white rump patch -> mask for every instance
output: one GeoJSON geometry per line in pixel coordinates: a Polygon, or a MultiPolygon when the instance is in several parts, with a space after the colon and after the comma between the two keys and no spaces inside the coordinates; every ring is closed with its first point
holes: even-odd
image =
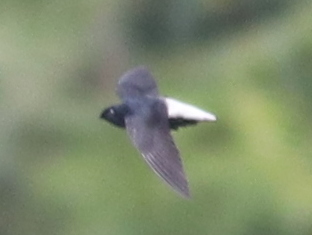
{"type": "Polygon", "coordinates": [[[168,114],[169,118],[181,118],[189,120],[204,121],[216,121],[217,119],[215,115],[192,105],[170,98],[164,98],[164,99],[166,103],[168,111],[168,114]]]}

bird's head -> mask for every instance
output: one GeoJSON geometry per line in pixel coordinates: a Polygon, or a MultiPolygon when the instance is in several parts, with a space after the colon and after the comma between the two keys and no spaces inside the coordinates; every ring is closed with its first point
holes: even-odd
{"type": "Polygon", "coordinates": [[[119,106],[112,106],[107,108],[101,113],[100,118],[103,119],[104,119],[110,123],[116,125],[116,126],[124,128],[125,126],[124,116],[123,113],[121,113],[118,107],[119,106]]]}

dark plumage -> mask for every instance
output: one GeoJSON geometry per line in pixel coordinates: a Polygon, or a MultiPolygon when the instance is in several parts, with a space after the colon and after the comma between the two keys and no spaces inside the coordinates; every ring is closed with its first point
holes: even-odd
{"type": "MultiPolygon", "coordinates": [[[[134,145],[140,152],[145,160],[154,172],[170,185],[170,186],[186,198],[190,196],[188,184],[178,150],[170,133],[170,129],[177,129],[182,126],[192,125],[200,121],[214,121],[215,117],[211,114],[189,105],[181,103],[178,101],[166,99],[159,96],[156,83],[149,71],[144,67],[138,67],[129,71],[120,78],[117,88],[117,93],[124,103],[109,107],[102,112],[101,117],[102,118],[119,127],[126,129],[134,145]],[[186,107],[195,113],[200,114],[200,119],[196,120],[194,115],[190,118],[186,118],[180,112],[181,107],[186,107]],[[180,109],[170,112],[169,107],[167,107],[172,104],[176,104],[180,109]],[[175,116],[169,118],[169,114],[175,116]]],[[[186,116],[191,116],[187,113],[186,116]]]]}

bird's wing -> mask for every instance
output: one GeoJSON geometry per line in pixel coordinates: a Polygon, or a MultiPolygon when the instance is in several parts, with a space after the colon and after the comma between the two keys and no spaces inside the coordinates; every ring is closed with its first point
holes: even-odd
{"type": "Polygon", "coordinates": [[[127,99],[128,98],[132,98],[144,96],[156,97],[158,96],[158,92],[157,85],[153,77],[149,71],[145,68],[145,67],[141,66],[133,69],[125,73],[120,79],[118,83],[117,89],[117,93],[119,97],[123,100],[127,99]]]}
{"type": "Polygon", "coordinates": [[[161,101],[157,101],[150,108],[149,115],[142,115],[139,113],[135,113],[125,118],[127,132],[135,146],[141,153],[145,160],[155,173],[171,186],[175,190],[185,197],[189,197],[190,196],[186,177],[183,168],[182,162],[177,148],[175,145],[169,129],[167,112],[165,104],[161,101]]]}

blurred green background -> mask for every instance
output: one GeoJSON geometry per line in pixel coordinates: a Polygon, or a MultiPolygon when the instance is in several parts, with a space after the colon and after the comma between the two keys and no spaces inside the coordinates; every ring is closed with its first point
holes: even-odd
{"type": "Polygon", "coordinates": [[[263,235],[312,234],[312,136],[311,125],[312,105],[312,1],[260,0],[180,0],[139,1],[105,0],[77,1],[1,0],[0,5],[0,194],[0,235],[7,235],[61,235],[104,234],[113,235],[164,234],[263,235]],[[217,123],[203,124],[177,131],[174,136],[183,158],[192,193],[192,200],[185,200],[175,194],[150,171],[130,142],[125,132],[99,119],[102,108],[119,102],[114,90],[119,76],[129,69],[140,64],[148,66],[157,79],[160,91],[164,94],[199,106],[216,114],[219,118],[217,123]]]}

